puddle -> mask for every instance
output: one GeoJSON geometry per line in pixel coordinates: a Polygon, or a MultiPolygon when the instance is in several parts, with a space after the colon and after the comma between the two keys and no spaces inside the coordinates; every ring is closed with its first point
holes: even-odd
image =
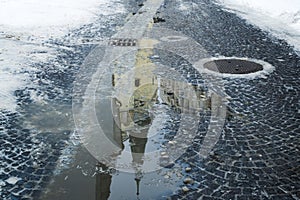
{"type": "Polygon", "coordinates": [[[203,91],[193,86],[186,81],[184,76],[175,70],[162,64],[156,59],[154,64],[151,58],[157,58],[159,55],[154,55],[152,48],[146,48],[131,52],[117,59],[112,62],[112,70],[108,70],[103,73],[98,83],[94,98],[94,102],[91,106],[86,108],[84,113],[76,119],[81,130],[88,130],[81,133],[83,142],[86,147],[95,158],[109,166],[127,172],[135,173],[140,170],[144,172],[149,172],[161,169],[161,168],[174,165],[174,161],[179,158],[192,143],[194,138],[197,134],[199,121],[199,112],[209,109],[210,104],[209,99],[203,91]],[[137,59],[132,61],[127,59],[132,57],[137,59]],[[173,135],[166,137],[169,133],[173,131],[173,135]],[[86,112],[87,109],[91,111],[88,116],[86,112]],[[97,115],[93,118],[93,111],[97,115]],[[86,123],[91,123],[87,127],[86,123]],[[92,130],[89,127],[94,126],[92,130]]]}
{"type": "Polygon", "coordinates": [[[151,173],[143,174],[144,175],[121,172],[113,169],[109,169],[100,164],[93,165],[98,162],[84,149],[79,149],[72,167],[57,176],[41,199],[45,200],[56,199],[70,199],[74,200],[91,199],[99,200],[114,199],[163,199],[164,196],[170,196],[177,188],[179,183],[179,179],[177,176],[180,172],[171,174],[170,172],[167,178],[167,170],[163,170],[151,173]]]}
{"type": "Polygon", "coordinates": [[[31,111],[29,112],[28,112],[24,118],[24,124],[26,128],[30,129],[34,129],[38,132],[60,132],[66,130],[71,130],[74,128],[74,124],[72,119],[71,108],[70,106],[64,105],[60,105],[54,104],[50,102],[46,104],[46,105],[35,102],[27,106],[27,109],[31,111]]]}
{"type": "MultiPolygon", "coordinates": [[[[252,90],[258,82],[231,78],[230,93],[236,99],[232,99],[232,112],[228,117],[225,95],[221,96],[225,87],[221,78],[206,72],[202,64],[213,59],[225,59],[223,58],[210,58],[200,46],[188,38],[171,31],[168,35],[160,29],[153,34],[147,32],[148,38],[141,39],[135,31],[128,29],[134,39],[128,39],[121,34],[116,41],[111,41],[102,62],[94,58],[87,59],[85,71],[91,70],[89,76],[83,73],[78,84],[82,86],[74,94],[73,111],[70,107],[62,105],[41,105],[37,103],[27,108],[33,114],[27,116],[25,129],[20,132],[12,131],[12,143],[6,143],[5,147],[14,147],[22,136],[30,148],[23,152],[24,146],[20,145],[21,153],[17,151],[8,156],[14,157],[13,163],[19,171],[26,171],[25,175],[20,173],[4,179],[9,185],[16,184],[21,188],[29,187],[30,191],[25,190],[15,194],[17,199],[36,190],[44,192],[38,199],[50,200],[55,199],[70,199],[74,200],[91,199],[179,199],[195,199],[202,194],[223,195],[229,200],[229,185],[243,183],[242,187],[263,188],[266,174],[261,171],[273,169],[273,158],[264,160],[260,157],[277,155],[279,151],[286,148],[286,140],[276,139],[277,136],[288,138],[285,134],[280,132],[282,123],[269,127],[268,121],[259,119],[265,116],[260,108],[266,99],[263,93],[268,83],[261,81],[258,90],[252,90]],[[25,157],[30,157],[30,162],[23,166],[16,166],[25,157]],[[238,113],[235,109],[241,105],[246,107],[245,112],[238,113]],[[70,115],[72,110],[77,130],[72,134],[74,125],[70,115]],[[34,180],[27,181],[27,176],[31,179],[39,179],[38,186],[32,184],[34,180]],[[276,142],[276,151],[265,153],[263,149],[269,151],[276,142]],[[253,109],[256,113],[248,112],[248,105],[243,103],[249,100],[249,110],[253,109]],[[256,173],[248,172],[255,165],[256,173]],[[261,178],[262,185],[257,185],[257,178],[261,178]],[[224,127],[226,117],[230,122],[224,127]],[[257,153],[262,152],[256,157],[253,150],[257,153]],[[20,174],[24,180],[17,179],[20,174]],[[246,91],[249,97],[242,95],[246,91]],[[250,87],[242,87],[248,83],[250,87]],[[263,138],[258,132],[264,133],[263,138]],[[272,135],[268,138],[268,131],[272,135]]],[[[265,65],[260,77],[266,76],[274,69],[269,65],[265,65]]],[[[285,86],[285,91],[294,95],[293,84],[285,86]]],[[[271,119],[285,109],[281,108],[270,113],[271,119]]],[[[284,166],[285,155],[279,161],[279,167],[284,166]]],[[[279,186],[275,180],[274,185],[275,190],[279,186]]],[[[3,117],[1,124],[7,123],[3,117]]],[[[96,52],[93,57],[101,55],[96,52]]],[[[260,195],[250,191],[249,194],[260,195]]],[[[9,193],[15,189],[10,187],[9,193]]],[[[294,131],[297,127],[290,127],[294,131]]],[[[0,180],[0,187],[4,184],[0,180]]],[[[290,119],[288,115],[282,116],[290,119]]]]}
{"type": "MultiPolygon", "coordinates": [[[[192,64],[207,54],[199,45],[189,46],[191,42],[188,38],[172,32],[169,36],[159,34],[155,37],[128,39],[121,37],[116,41],[109,43],[102,61],[94,66],[89,65],[88,59],[86,69],[95,71],[87,84],[82,80],[86,71],[82,72],[75,83],[72,109],[78,136],[82,145],[78,146],[76,154],[70,167],[53,178],[52,182],[43,196],[44,200],[57,199],[164,199],[178,193],[191,190],[198,186],[198,182],[187,179],[189,175],[186,169],[190,164],[186,162],[186,158],[198,160],[206,158],[218,139],[224,122],[218,118],[224,118],[225,107],[222,98],[205,88],[204,78],[192,64]],[[168,48],[171,43],[179,43],[184,42],[185,47],[196,47],[197,56],[192,56],[190,52],[191,48],[168,48]],[[204,144],[194,149],[193,145],[201,142],[204,144]],[[209,119],[213,122],[209,127],[209,119]],[[203,137],[207,133],[208,139],[203,137]],[[97,69],[89,69],[93,66],[97,69]],[[197,142],[194,141],[197,136],[197,142]]],[[[212,83],[216,84],[216,80],[212,83]]]]}
{"type": "MultiPolygon", "coordinates": [[[[176,193],[182,186],[186,177],[185,167],[177,160],[185,153],[197,134],[200,120],[200,113],[207,117],[211,108],[211,100],[205,90],[188,82],[189,74],[183,75],[175,70],[174,66],[166,66],[159,58],[152,47],[158,41],[144,39],[141,43],[148,47],[125,53],[108,65],[103,67],[92,96],[85,96],[84,101],[74,101],[73,109],[75,118],[75,123],[80,131],[79,136],[84,147],[78,147],[78,152],[71,167],[56,176],[42,199],[163,199],[176,193]]],[[[186,65],[182,69],[187,69],[186,65]]],[[[184,166],[188,166],[187,162],[184,166]]]]}

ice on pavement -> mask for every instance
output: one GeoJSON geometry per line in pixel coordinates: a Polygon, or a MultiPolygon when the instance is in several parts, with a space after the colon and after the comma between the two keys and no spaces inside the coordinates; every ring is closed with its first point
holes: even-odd
{"type": "Polygon", "coordinates": [[[52,48],[41,46],[42,41],[46,41],[50,38],[59,38],[67,34],[71,30],[79,27],[84,24],[92,22],[96,17],[121,13],[126,10],[118,0],[53,0],[49,1],[41,0],[0,0],[0,103],[0,110],[4,109],[6,110],[15,111],[16,107],[16,100],[14,95],[14,91],[22,88],[31,84],[29,80],[29,76],[33,71],[32,63],[39,62],[44,62],[56,54],[52,48]]]}
{"type": "Polygon", "coordinates": [[[279,38],[284,39],[290,44],[294,46],[300,52],[300,0],[284,0],[286,1],[278,0],[218,0],[220,3],[239,15],[240,16],[248,20],[249,22],[258,26],[264,30],[271,32],[273,35],[279,38]]]}

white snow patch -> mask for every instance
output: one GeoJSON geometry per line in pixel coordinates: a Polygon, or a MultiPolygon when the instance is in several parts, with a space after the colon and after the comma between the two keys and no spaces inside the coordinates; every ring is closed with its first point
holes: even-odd
{"type": "Polygon", "coordinates": [[[31,67],[30,63],[34,62],[45,61],[47,57],[50,58],[49,54],[53,52],[48,48],[31,44],[27,44],[22,42],[18,40],[14,40],[0,39],[0,96],[1,102],[0,109],[12,110],[12,111],[16,109],[15,97],[14,96],[14,91],[21,88],[25,82],[28,87],[30,85],[28,78],[29,74],[36,70],[35,68],[31,67]],[[48,52],[42,54],[37,52],[48,52]]]}
{"type": "Polygon", "coordinates": [[[4,181],[0,180],[0,187],[3,186],[7,185],[6,184],[4,181]]]}
{"type": "Polygon", "coordinates": [[[15,185],[18,181],[22,180],[20,178],[16,177],[11,177],[5,180],[8,184],[15,185]]]}
{"type": "Polygon", "coordinates": [[[74,160],[74,153],[76,150],[74,145],[70,144],[62,151],[62,155],[60,155],[60,156],[57,163],[54,173],[56,175],[60,174],[61,172],[69,167],[74,160]]]}
{"type": "Polygon", "coordinates": [[[262,29],[271,32],[275,36],[279,38],[284,39],[290,44],[295,46],[296,50],[300,51],[300,0],[284,0],[286,1],[278,0],[218,0],[218,2],[225,6],[232,12],[236,13],[240,16],[248,20],[249,22],[258,26],[262,29]]]}
{"type": "Polygon", "coordinates": [[[184,2],[180,1],[179,10],[184,11],[189,11],[198,7],[198,5],[192,2],[184,2]]]}
{"type": "MultiPolygon", "coordinates": [[[[32,63],[43,62],[55,57],[56,52],[50,47],[46,47],[42,45],[45,40],[59,38],[65,35],[71,30],[93,21],[100,15],[110,15],[122,13],[125,11],[123,4],[117,0],[53,0],[49,1],[35,0],[0,0],[0,102],[1,100],[0,109],[15,111],[17,106],[14,91],[34,84],[29,81],[29,76],[37,69],[33,67],[32,63]]],[[[41,99],[36,100],[41,101],[41,99]]]]}
{"type": "Polygon", "coordinates": [[[64,35],[69,30],[91,21],[99,15],[109,15],[124,12],[124,7],[116,1],[112,0],[53,0],[49,1],[33,0],[0,0],[0,29],[11,30],[15,32],[23,33],[26,32],[30,34],[46,37],[54,36],[56,37],[64,35]]]}

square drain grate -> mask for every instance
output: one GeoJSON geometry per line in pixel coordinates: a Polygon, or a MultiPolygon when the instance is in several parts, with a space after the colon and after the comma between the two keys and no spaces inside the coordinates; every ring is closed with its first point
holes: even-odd
{"type": "Polygon", "coordinates": [[[137,45],[137,41],[136,39],[124,38],[113,38],[115,39],[111,39],[109,42],[109,45],[112,46],[117,46],[124,47],[135,46],[137,45]]]}

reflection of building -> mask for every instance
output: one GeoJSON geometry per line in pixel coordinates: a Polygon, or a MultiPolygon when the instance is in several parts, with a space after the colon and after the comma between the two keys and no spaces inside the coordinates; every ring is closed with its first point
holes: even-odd
{"type": "MultiPolygon", "coordinates": [[[[135,124],[142,126],[146,124],[149,125],[151,120],[149,121],[148,115],[147,111],[155,101],[157,88],[157,80],[152,71],[155,69],[155,65],[149,64],[143,66],[134,68],[134,74],[130,74],[132,81],[131,85],[127,88],[127,92],[122,93],[117,96],[117,100],[118,104],[114,105],[116,106],[114,110],[120,111],[114,114],[119,115],[120,122],[120,126],[123,131],[131,130],[135,124]]],[[[127,83],[122,83],[122,77],[114,79],[116,80],[121,79],[120,83],[116,83],[115,85],[120,87],[121,91],[123,85],[130,84],[128,81],[123,79],[127,83]]]]}
{"type": "MultiPolygon", "coordinates": [[[[137,189],[136,194],[139,195],[139,186],[142,176],[142,172],[139,168],[143,163],[143,154],[144,156],[147,140],[147,135],[149,126],[151,123],[151,119],[147,111],[155,99],[156,91],[156,81],[154,76],[148,76],[155,68],[154,64],[148,65],[145,69],[140,66],[148,63],[147,56],[149,52],[138,51],[137,59],[135,65],[133,81],[129,87],[133,89],[130,93],[134,95],[120,95],[112,99],[112,109],[114,120],[114,125],[112,133],[110,137],[113,141],[113,142],[123,149],[124,147],[123,142],[129,138],[130,147],[132,158],[132,165],[135,171],[135,177],[133,178],[136,183],[137,189]],[[141,129],[134,131],[132,129],[136,123],[141,129]]],[[[96,183],[96,200],[101,200],[108,199],[110,195],[110,188],[112,176],[104,170],[97,174],[96,183]]],[[[122,79],[122,75],[113,74],[112,84],[115,88],[121,83],[122,79]]],[[[100,167],[107,170],[105,165],[99,164],[100,167]]]]}
{"type": "Polygon", "coordinates": [[[172,106],[174,106],[182,111],[191,112],[198,112],[209,106],[210,106],[210,101],[206,98],[205,93],[200,90],[191,86],[184,82],[176,81],[168,79],[161,79],[160,84],[161,82],[160,87],[162,91],[163,94],[161,96],[165,102],[172,106]]]}
{"type": "Polygon", "coordinates": [[[136,182],[136,193],[138,196],[140,191],[139,186],[140,182],[142,178],[142,171],[138,168],[143,165],[143,158],[145,151],[147,141],[147,137],[135,137],[130,135],[129,138],[131,139],[129,139],[131,146],[132,161],[135,166],[135,179],[134,179],[136,182]]]}
{"type": "MultiPolygon", "coordinates": [[[[144,138],[136,137],[129,135],[129,140],[131,149],[132,161],[133,166],[135,170],[135,177],[133,178],[136,183],[136,195],[139,195],[139,185],[142,178],[142,172],[139,168],[139,166],[143,165],[143,154],[144,156],[147,141],[147,137],[144,138]]],[[[110,169],[105,165],[101,163],[97,163],[97,167],[99,171],[96,176],[96,200],[105,200],[109,199],[110,193],[110,189],[112,181],[113,176],[110,173],[110,169]]]]}
{"type": "Polygon", "coordinates": [[[107,172],[108,170],[108,168],[104,165],[100,163],[97,166],[97,167],[102,168],[103,172],[97,174],[96,177],[96,200],[106,200],[109,198],[110,194],[110,187],[112,180],[112,176],[107,172]]]}
{"type": "MultiPolygon", "coordinates": [[[[110,188],[112,181],[112,175],[110,171],[111,169],[104,164],[99,162],[96,167],[97,168],[96,181],[96,186],[95,191],[96,189],[96,200],[105,200],[109,199],[110,193],[110,188]]],[[[109,138],[111,139],[114,144],[118,146],[123,150],[124,148],[123,140],[121,130],[114,124],[111,131],[112,133],[109,138]]],[[[116,156],[118,155],[113,155],[116,156]]],[[[114,159],[116,158],[111,158],[114,159]]]]}
{"type": "MultiPolygon", "coordinates": [[[[182,111],[195,112],[199,112],[203,108],[209,106],[208,100],[206,100],[205,95],[186,83],[181,81],[168,79],[163,77],[159,77],[153,72],[158,69],[151,61],[149,58],[152,53],[152,49],[141,49],[143,50],[138,50],[134,67],[130,70],[123,73],[115,72],[112,76],[112,84],[115,88],[117,92],[112,101],[112,109],[114,121],[114,127],[110,138],[114,140],[115,143],[123,149],[124,148],[123,143],[125,140],[129,139],[131,153],[132,159],[131,163],[135,171],[135,180],[137,187],[137,196],[139,193],[139,186],[142,176],[141,166],[144,164],[143,157],[145,152],[147,141],[147,135],[153,119],[149,111],[153,105],[158,102],[170,105],[177,108],[182,111]]],[[[112,176],[104,172],[97,175],[96,188],[97,186],[97,200],[108,199],[110,192],[110,187],[112,176]]]]}
{"type": "MultiPolygon", "coordinates": [[[[152,53],[152,49],[143,49],[138,51],[135,66],[127,72],[123,74],[119,74],[117,73],[113,75],[113,84],[119,92],[117,92],[113,102],[114,117],[122,131],[129,131],[135,129],[136,125],[141,129],[143,127],[147,127],[151,125],[151,116],[149,116],[149,111],[153,105],[155,103],[160,100],[165,104],[176,107],[182,111],[189,112],[199,112],[201,109],[209,107],[210,101],[206,98],[205,93],[183,81],[171,79],[164,77],[159,77],[155,72],[159,68],[154,64],[153,64],[149,58],[152,53]]],[[[169,73],[173,73],[170,69],[169,73]]]]}
{"type": "Polygon", "coordinates": [[[116,120],[119,127],[124,131],[130,132],[132,130],[136,130],[137,125],[141,131],[145,126],[147,130],[151,124],[151,117],[149,111],[155,102],[157,102],[159,98],[163,103],[176,108],[183,112],[197,113],[206,108],[210,106],[210,100],[206,98],[205,93],[200,91],[197,87],[197,90],[193,87],[184,82],[177,81],[164,78],[158,78],[152,73],[147,73],[147,77],[146,80],[143,80],[143,74],[139,76],[137,75],[140,73],[136,73],[136,80],[138,79],[140,83],[145,83],[140,85],[138,83],[133,89],[134,91],[130,92],[131,96],[122,96],[121,98],[115,97],[113,108],[116,120]]]}

